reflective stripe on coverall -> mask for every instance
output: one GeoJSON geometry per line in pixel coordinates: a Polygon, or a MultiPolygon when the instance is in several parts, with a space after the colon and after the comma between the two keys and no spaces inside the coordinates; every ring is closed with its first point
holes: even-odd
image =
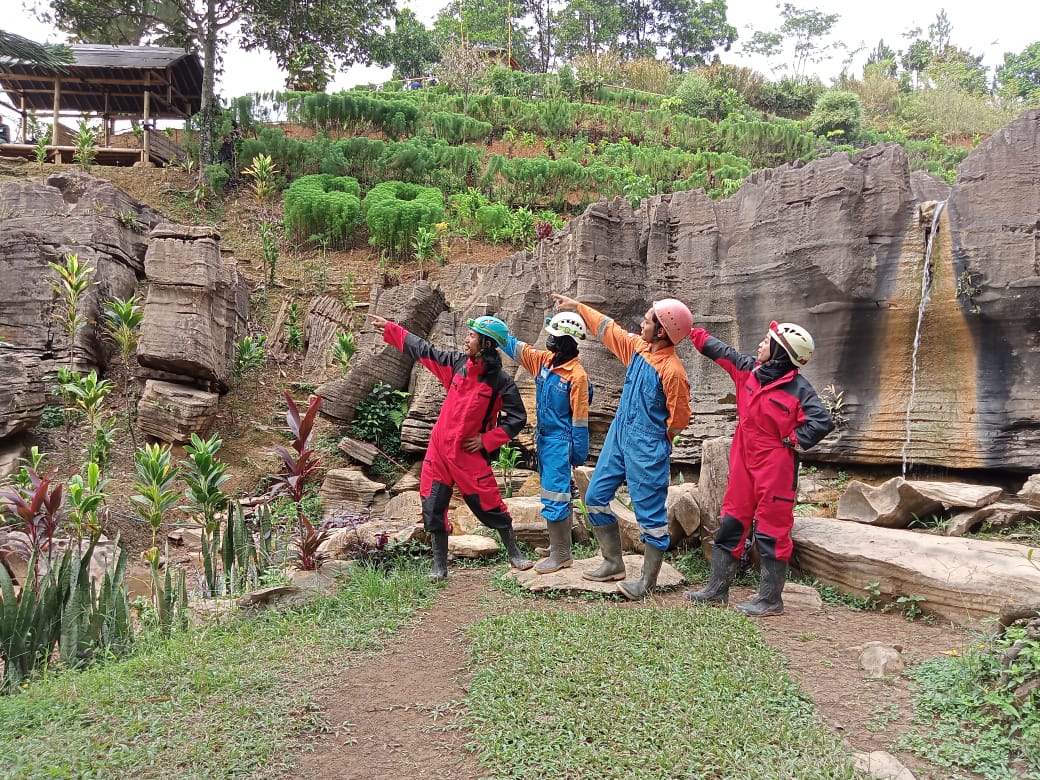
{"type": "Polygon", "coordinates": [[[618,522],[608,506],[622,481],[627,481],[633,509],[641,528],[641,542],[666,551],[670,544],[667,521],[666,501],[670,475],[671,440],[688,425],[691,413],[689,383],[685,369],[671,345],[652,353],[651,346],[638,335],[627,332],[610,318],[584,304],[578,304],[578,312],[604,345],[627,366],[624,385],[615,417],[610,426],[585,497],[586,508],[592,525],[601,526],[618,522]]]}
{"type": "Polygon", "coordinates": [[[511,336],[503,351],[523,366],[535,379],[537,406],[536,446],[541,489],[542,515],[548,523],[561,521],[570,517],[571,495],[571,468],[584,464],[589,452],[588,415],[588,377],[578,358],[574,358],[556,367],[551,366],[555,354],[548,350],[539,350],[511,336]]]}

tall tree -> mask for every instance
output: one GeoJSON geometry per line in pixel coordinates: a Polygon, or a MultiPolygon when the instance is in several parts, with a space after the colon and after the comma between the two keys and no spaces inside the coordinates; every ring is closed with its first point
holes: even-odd
{"type": "Polygon", "coordinates": [[[531,29],[534,61],[533,67],[536,72],[548,72],[556,60],[556,47],[555,14],[560,4],[557,0],[521,0],[521,7],[527,14],[533,25],[531,29]]]}
{"type": "Polygon", "coordinates": [[[618,50],[625,59],[634,59],[640,57],[653,56],[656,48],[655,41],[657,10],[652,0],[618,0],[621,22],[618,50]]]}
{"type": "Polygon", "coordinates": [[[51,0],[49,5],[37,6],[36,17],[70,34],[73,43],[99,43],[117,45],[136,45],[187,46],[192,39],[182,7],[176,0],[134,0],[131,12],[99,0],[51,0]]]}
{"type": "Polygon", "coordinates": [[[372,50],[372,62],[382,66],[394,66],[394,78],[406,78],[420,75],[428,71],[432,64],[440,61],[440,54],[432,33],[417,17],[410,9],[405,8],[397,11],[393,30],[373,43],[372,50]]]}
{"type": "Polygon", "coordinates": [[[895,78],[898,70],[897,57],[897,53],[886,44],[883,39],[880,39],[875,49],[870,52],[864,67],[864,74],[869,66],[875,66],[876,72],[889,78],[895,78]]]}
{"type": "Polygon", "coordinates": [[[710,55],[720,49],[728,52],[738,36],[736,28],[727,23],[727,0],[709,0],[703,3],[696,0],[658,0],[658,44],[668,52],[668,61],[681,72],[706,64],[710,55]]]}
{"type": "Polygon", "coordinates": [[[1004,62],[997,67],[996,77],[998,92],[1004,99],[1016,102],[1021,101],[1032,107],[1040,107],[1040,41],[1036,41],[1019,53],[1008,52],[1004,54],[1004,62]]]}
{"type": "MultiPolygon", "coordinates": [[[[744,45],[743,50],[773,58],[784,52],[784,44],[790,40],[793,49],[792,74],[797,77],[804,75],[808,64],[818,64],[833,56],[828,52],[843,47],[839,44],[827,44],[823,42],[840,18],[838,14],[825,14],[815,9],[800,9],[789,3],[777,6],[781,13],[782,23],[779,29],[773,32],[754,32],[749,42],[744,45]]],[[[779,65],[776,70],[783,70],[786,65],[779,65]]]]}
{"type": "Polygon", "coordinates": [[[50,13],[60,29],[82,38],[88,38],[106,29],[111,33],[114,28],[103,25],[104,17],[125,16],[123,27],[140,31],[141,41],[156,42],[168,35],[183,35],[187,44],[203,51],[203,81],[200,117],[200,158],[203,163],[212,162],[215,109],[215,76],[232,27],[239,24],[242,44],[247,49],[264,49],[273,53],[280,66],[287,68],[301,52],[294,42],[306,42],[327,52],[340,67],[369,61],[368,50],[374,37],[381,32],[383,23],[392,16],[395,5],[376,0],[145,0],[39,0],[38,15],[50,13]]]}
{"type": "Polygon", "coordinates": [[[523,21],[525,7],[519,0],[451,0],[435,17],[433,28],[434,40],[442,52],[450,45],[465,44],[471,46],[482,44],[509,50],[511,54],[522,66],[527,67],[534,59],[529,29],[523,21]]]}
{"type": "Polygon", "coordinates": [[[605,52],[616,47],[622,24],[620,9],[612,3],[603,3],[598,0],[569,0],[565,7],[555,16],[558,46],[557,53],[566,59],[605,52]]]}
{"type": "MultiPolygon", "coordinates": [[[[934,54],[931,44],[926,40],[917,37],[911,42],[906,51],[902,53],[901,62],[904,70],[914,75],[914,86],[919,85],[923,74],[932,61],[934,54]]],[[[921,30],[914,30],[907,34],[912,38],[915,34],[919,34],[921,30]]]]}

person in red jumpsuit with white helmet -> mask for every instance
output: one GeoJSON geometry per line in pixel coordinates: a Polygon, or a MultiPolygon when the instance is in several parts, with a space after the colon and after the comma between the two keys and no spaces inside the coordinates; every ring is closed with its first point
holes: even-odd
{"type": "Polygon", "coordinates": [[[816,445],[835,427],[830,414],[799,368],[807,364],[816,347],[810,334],[798,324],[772,322],[755,355],[744,355],[700,328],[692,328],[690,337],[695,347],[729,373],[735,384],[738,423],[731,446],[728,481],[721,511],[721,523],[714,540],[709,581],[702,590],[684,592],[684,597],[696,603],[727,604],[730,586],[752,525],[756,521],[754,537],[761,561],[760,589],[756,596],[736,608],[745,614],[758,617],[782,614],[784,608],[781,596],[793,547],[790,534],[793,527],[800,453],[816,445]]]}
{"type": "Polygon", "coordinates": [[[453,488],[456,484],[464,500],[476,517],[485,525],[498,531],[512,567],[524,570],[534,565],[518,549],[511,516],[503,500],[490,464],[490,453],[514,438],[526,424],[527,414],[515,382],[503,371],[498,347],[504,345],[509,335],[507,325],[496,317],[484,316],[469,321],[463,352],[443,351],[397,324],[375,315],[369,315],[375,328],[383,334],[384,341],[416,359],[439,379],[447,390],[447,396],[433,429],[421,472],[420,489],[424,527],[431,535],[433,554],[432,582],[447,578],[448,537],[451,527],[447,516],[453,488]]]}

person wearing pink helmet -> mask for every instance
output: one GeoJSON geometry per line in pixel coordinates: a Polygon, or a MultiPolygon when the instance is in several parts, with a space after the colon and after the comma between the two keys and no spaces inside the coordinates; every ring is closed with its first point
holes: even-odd
{"type": "Polygon", "coordinates": [[[798,324],[772,322],[755,355],[744,355],[701,328],[692,328],[690,338],[697,350],[727,371],[735,383],[738,422],[731,447],[728,480],[721,510],[721,523],[715,537],[708,583],[701,590],[684,592],[685,599],[702,604],[728,604],[729,587],[755,520],[754,536],[761,563],[760,590],[754,598],[736,607],[746,615],[760,617],[783,614],[782,594],[793,545],[790,534],[793,526],[800,452],[813,447],[835,428],[831,415],[799,368],[807,364],[816,346],[810,334],[798,324]]]}
{"type": "Polygon", "coordinates": [[[679,300],[670,298],[655,301],[644,314],[638,334],[630,333],[602,313],[571,298],[554,293],[557,308],[577,311],[593,334],[627,366],[624,388],[585,496],[585,505],[604,560],[602,565],[582,576],[593,581],[621,581],[626,574],[618,522],[609,505],[622,481],[627,484],[644,545],[644,560],[640,578],[619,582],[618,589],[629,600],[637,600],[653,593],[666,550],[670,545],[666,508],[672,442],[690,422],[690,388],[685,368],[674,349],[689,333],[694,320],[688,308],[679,300]]]}

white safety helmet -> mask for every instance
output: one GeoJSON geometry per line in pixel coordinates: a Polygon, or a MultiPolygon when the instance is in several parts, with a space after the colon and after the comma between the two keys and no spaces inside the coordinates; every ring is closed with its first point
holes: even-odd
{"type": "Polygon", "coordinates": [[[772,321],[769,327],[769,336],[781,346],[795,364],[802,366],[806,365],[815,349],[815,344],[811,335],[802,327],[793,323],[779,323],[772,321]]]}
{"type": "Polygon", "coordinates": [[[587,326],[581,317],[576,312],[564,311],[556,314],[551,318],[546,319],[546,332],[554,336],[569,336],[577,340],[583,340],[587,338],[587,326]]]}

